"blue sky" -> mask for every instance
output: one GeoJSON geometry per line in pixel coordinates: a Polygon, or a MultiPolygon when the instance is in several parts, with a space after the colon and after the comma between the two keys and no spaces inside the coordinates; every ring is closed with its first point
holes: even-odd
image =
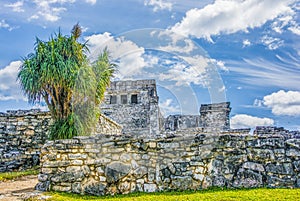
{"type": "Polygon", "coordinates": [[[233,128],[250,127],[257,125],[268,125],[283,126],[289,129],[300,130],[300,4],[300,0],[184,0],[63,0],[1,0],[0,10],[0,111],[5,111],[11,109],[27,109],[33,107],[42,107],[29,105],[22,93],[16,80],[16,75],[23,58],[33,51],[36,36],[44,41],[60,29],[62,33],[68,35],[74,24],[79,22],[84,31],[82,41],[89,40],[91,62],[107,45],[113,59],[120,67],[115,79],[134,79],[153,78],[157,80],[160,99],[160,105],[165,115],[173,113],[192,114],[197,114],[201,103],[230,101],[232,106],[231,119],[231,124],[233,128]]]}

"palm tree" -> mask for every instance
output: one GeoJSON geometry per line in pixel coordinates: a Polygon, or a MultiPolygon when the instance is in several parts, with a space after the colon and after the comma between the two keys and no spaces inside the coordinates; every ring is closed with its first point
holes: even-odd
{"type": "Polygon", "coordinates": [[[115,70],[116,65],[110,62],[107,48],[99,56],[97,61],[91,64],[88,60],[86,54],[89,51],[86,43],[81,43],[77,41],[81,35],[81,28],[77,23],[73,28],[70,36],[63,36],[60,31],[45,42],[37,38],[35,45],[34,52],[24,58],[18,74],[18,80],[25,95],[27,96],[30,103],[39,103],[43,101],[47,104],[54,122],[50,132],[50,139],[60,139],[71,138],[77,135],[88,134],[97,117],[99,105],[103,99],[105,90],[110,85],[110,80],[115,70]]]}

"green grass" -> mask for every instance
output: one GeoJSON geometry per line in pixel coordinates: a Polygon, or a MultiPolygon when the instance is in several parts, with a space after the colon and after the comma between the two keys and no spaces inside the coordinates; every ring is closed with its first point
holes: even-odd
{"type": "Polygon", "coordinates": [[[134,193],[126,195],[106,196],[99,197],[95,196],[84,196],[76,194],[62,193],[55,192],[47,193],[47,195],[53,196],[48,201],[73,201],[88,200],[95,201],[100,200],[115,201],[119,200],[126,201],[148,201],[152,200],[159,201],[181,201],[185,200],[192,201],[196,201],[200,200],[207,201],[258,201],[262,200],[267,201],[282,200],[295,201],[300,200],[300,189],[272,189],[261,188],[257,189],[253,189],[225,190],[219,189],[196,191],[174,192],[145,193],[134,193]]]}
{"type": "Polygon", "coordinates": [[[0,173],[0,181],[11,180],[13,180],[23,176],[32,175],[37,175],[39,173],[39,169],[40,168],[37,167],[27,170],[15,172],[10,172],[0,173]]]}

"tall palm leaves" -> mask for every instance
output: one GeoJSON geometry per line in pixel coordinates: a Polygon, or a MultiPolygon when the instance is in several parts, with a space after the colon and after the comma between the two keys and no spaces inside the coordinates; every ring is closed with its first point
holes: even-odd
{"type": "Polygon", "coordinates": [[[87,134],[90,130],[92,123],[97,115],[97,107],[102,100],[105,89],[109,85],[110,79],[114,72],[115,66],[109,60],[108,50],[106,50],[100,55],[98,60],[94,64],[90,64],[86,56],[88,49],[85,43],[80,43],[76,40],[81,36],[81,29],[77,23],[72,30],[71,36],[64,36],[59,32],[53,36],[46,42],[36,39],[35,48],[35,52],[30,54],[24,59],[23,64],[19,70],[18,79],[25,94],[28,96],[29,102],[33,103],[45,101],[53,117],[54,123],[50,133],[50,138],[54,139],[59,138],[69,138],[81,134],[87,134]]]}

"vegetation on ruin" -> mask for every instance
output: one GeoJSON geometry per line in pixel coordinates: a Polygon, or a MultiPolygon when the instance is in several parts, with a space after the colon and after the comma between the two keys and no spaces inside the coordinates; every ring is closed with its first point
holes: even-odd
{"type": "Polygon", "coordinates": [[[53,192],[47,194],[52,196],[48,201],[62,201],[66,200],[70,201],[87,200],[104,200],[115,201],[119,200],[126,201],[145,201],[156,200],[165,201],[174,200],[181,201],[185,200],[194,201],[204,200],[211,201],[211,200],[218,201],[253,201],[262,200],[266,201],[281,200],[300,200],[300,189],[268,189],[264,188],[252,189],[229,189],[223,190],[225,189],[216,188],[218,189],[213,189],[198,191],[172,192],[146,193],[135,193],[126,195],[106,196],[99,197],[95,196],[84,196],[76,194],[63,193],[53,192]]]}
{"type": "Polygon", "coordinates": [[[0,181],[13,180],[24,176],[33,175],[38,175],[39,173],[39,167],[34,167],[34,168],[22,171],[10,172],[6,172],[0,173],[0,181]]]}
{"type": "Polygon", "coordinates": [[[91,63],[87,57],[89,50],[86,42],[80,43],[78,40],[81,35],[81,28],[77,23],[73,28],[70,36],[64,36],[60,31],[51,36],[49,41],[43,41],[37,38],[35,45],[34,52],[24,58],[18,74],[18,79],[25,95],[27,95],[29,102],[34,104],[44,102],[46,103],[51,113],[54,123],[50,131],[49,139],[65,139],[72,138],[73,136],[89,134],[97,121],[99,114],[98,106],[104,97],[104,93],[110,82],[110,80],[115,70],[116,65],[110,61],[108,51],[105,49],[95,62],[91,63]]]}

